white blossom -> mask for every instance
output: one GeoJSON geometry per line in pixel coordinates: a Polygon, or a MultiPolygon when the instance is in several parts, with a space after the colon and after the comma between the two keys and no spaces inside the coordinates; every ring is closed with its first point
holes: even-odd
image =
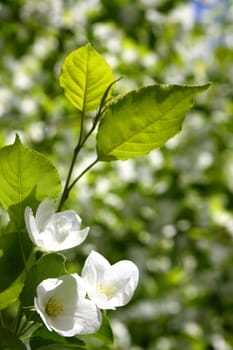
{"type": "Polygon", "coordinates": [[[132,262],[128,260],[123,260],[112,265],[100,254],[94,251],[92,251],[87,258],[84,265],[81,276],[82,276],[87,285],[87,292],[90,299],[101,309],[114,309],[117,307],[122,306],[128,303],[132,297],[138,283],[139,275],[137,266],[132,262]]]}
{"type": "Polygon", "coordinates": [[[54,202],[50,199],[45,199],[40,204],[34,217],[32,210],[27,206],[25,210],[25,224],[31,240],[39,248],[44,251],[60,251],[75,247],[83,242],[87,236],[89,230],[89,226],[81,230],[80,231],[81,219],[74,210],[68,210],[56,213],[54,211],[54,202]]]}
{"type": "Polygon", "coordinates": [[[86,298],[86,289],[85,284],[82,278],[76,274],[72,274],[68,275],[65,275],[58,278],[50,278],[42,281],[38,286],[36,292],[36,296],[34,300],[34,304],[36,309],[47,328],[51,331],[53,330],[63,336],[68,337],[80,334],[86,334],[95,333],[100,327],[102,318],[99,310],[94,303],[86,298]]]}

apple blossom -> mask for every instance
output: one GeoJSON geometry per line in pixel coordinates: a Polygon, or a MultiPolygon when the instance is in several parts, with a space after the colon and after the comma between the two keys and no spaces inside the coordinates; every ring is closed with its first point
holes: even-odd
{"type": "Polygon", "coordinates": [[[59,251],[75,247],[83,242],[87,236],[89,229],[89,227],[80,230],[81,219],[74,210],[68,210],[56,213],[54,211],[54,202],[50,199],[44,199],[39,205],[34,218],[31,208],[26,207],[25,212],[25,221],[27,230],[31,239],[34,244],[44,251],[59,251]]]}
{"type": "Polygon", "coordinates": [[[34,304],[36,309],[47,328],[51,331],[53,330],[59,334],[68,337],[80,334],[86,334],[95,333],[99,328],[101,324],[101,313],[94,303],[86,298],[86,289],[85,284],[81,277],[76,274],[71,274],[69,275],[65,275],[58,278],[51,278],[44,280],[37,286],[36,295],[34,299],[34,304]]]}
{"type": "Polygon", "coordinates": [[[100,254],[94,251],[92,251],[87,258],[84,265],[81,276],[82,276],[87,285],[87,292],[90,299],[101,309],[114,309],[119,306],[123,306],[129,302],[138,284],[139,274],[137,266],[132,262],[128,260],[123,260],[112,265],[100,254]]]}

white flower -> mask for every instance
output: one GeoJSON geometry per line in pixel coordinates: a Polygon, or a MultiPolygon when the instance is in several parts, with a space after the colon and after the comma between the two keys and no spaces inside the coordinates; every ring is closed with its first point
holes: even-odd
{"type": "Polygon", "coordinates": [[[123,260],[111,265],[103,256],[93,250],[87,258],[82,271],[82,276],[87,285],[87,292],[90,299],[95,302],[100,309],[114,309],[119,306],[122,306],[128,303],[133,295],[138,283],[139,274],[137,266],[132,262],[128,260],[123,260]]]}
{"type": "Polygon", "coordinates": [[[34,218],[31,208],[27,207],[25,210],[25,221],[28,232],[32,242],[42,250],[47,251],[59,251],[75,247],[83,242],[87,236],[90,227],[88,227],[80,231],[81,219],[75,211],[71,210],[55,213],[54,210],[54,202],[50,199],[45,199],[40,204],[34,218]]]}
{"type": "Polygon", "coordinates": [[[80,334],[84,334],[95,333],[99,328],[101,324],[101,314],[99,310],[93,302],[85,298],[86,294],[85,284],[82,278],[76,274],[72,274],[68,275],[65,275],[58,278],[50,278],[42,281],[37,288],[37,295],[34,300],[34,304],[36,309],[47,328],[51,331],[53,330],[59,334],[68,337],[80,334]]]}

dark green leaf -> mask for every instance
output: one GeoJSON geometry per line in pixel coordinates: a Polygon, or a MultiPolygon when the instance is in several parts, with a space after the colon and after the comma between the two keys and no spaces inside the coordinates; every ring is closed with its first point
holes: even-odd
{"type": "Polygon", "coordinates": [[[50,278],[55,278],[60,276],[66,274],[64,263],[65,259],[63,255],[55,253],[51,253],[43,256],[39,259],[37,263],[32,266],[28,273],[26,281],[21,296],[21,300],[23,307],[32,306],[34,303],[34,297],[36,293],[36,289],[39,283],[45,279],[50,278]]]}
{"type": "Polygon", "coordinates": [[[112,344],[114,339],[113,338],[113,333],[111,327],[111,326],[107,317],[103,312],[102,321],[102,323],[100,328],[98,332],[94,334],[93,333],[93,338],[94,337],[100,340],[105,344],[107,345],[111,345],[112,344]]]}
{"type": "Polygon", "coordinates": [[[19,276],[22,271],[23,267],[23,261],[21,253],[19,248],[18,237],[17,233],[12,233],[10,234],[5,234],[1,236],[0,243],[0,248],[2,252],[0,259],[0,269],[1,273],[0,288],[0,293],[6,288],[19,276]]]}
{"type": "MultiPolygon", "coordinates": [[[[2,253],[0,257],[0,271],[1,275],[0,284],[0,309],[3,309],[9,305],[17,300],[20,293],[23,287],[25,278],[24,261],[21,252],[19,248],[19,235],[16,233],[11,233],[2,235],[0,241],[0,249],[2,253]]],[[[24,251],[25,257],[28,257],[27,262],[28,266],[33,263],[34,255],[32,254],[28,258],[31,248],[31,243],[26,235],[23,235],[22,240],[24,251]]]]}
{"type": "Polygon", "coordinates": [[[0,328],[0,350],[26,350],[26,346],[12,333],[8,330],[8,329],[0,328]]]}
{"type": "Polygon", "coordinates": [[[82,349],[85,347],[85,343],[81,340],[79,338],[73,337],[63,337],[53,332],[48,331],[44,326],[42,326],[33,333],[31,337],[30,342],[31,350],[35,350],[58,349],[62,350],[71,349],[82,349]]]}

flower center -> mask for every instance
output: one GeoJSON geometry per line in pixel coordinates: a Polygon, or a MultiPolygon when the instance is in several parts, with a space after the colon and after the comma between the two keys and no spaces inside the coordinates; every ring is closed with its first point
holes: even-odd
{"type": "Polygon", "coordinates": [[[62,304],[55,299],[54,298],[50,298],[46,306],[46,313],[50,316],[56,316],[60,315],[63,311],[63,304],[62,304]]]}
{"type": "Polygon", "coordinates": [[[113,293],[115,292],[116,288],[114,284],[110,284],[106,286],[103,286],[103,285],[101,282],[98,287],[98,291],[100,294],[104,294],[107,298],[108,299],[110,299],[111,298],[113,293]]]}

